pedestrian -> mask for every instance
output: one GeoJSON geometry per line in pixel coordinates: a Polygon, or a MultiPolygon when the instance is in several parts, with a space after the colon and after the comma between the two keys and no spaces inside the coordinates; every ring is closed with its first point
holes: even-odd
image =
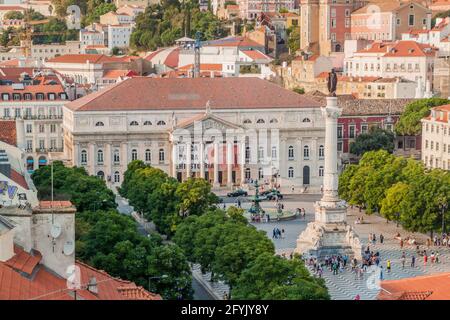
{"type": "Polygon", "coordinates": [[[373,239],[372,233],[369,233],[369,243],[372,243],[372,239],[373,239]]]}
{"type": "Polygon", "coordinates": [[[403,248],[403,243],[404,245],[403,240],[404,239],[401,239],[400,242],[400,247],[403,248]]]}
{"type": "Polygon", "coordinates": [[[281,238],[284,239],[285,232],[284,228],[282,228],[281,233],[281,238]]]}
{"type": "Polygon", "coordinates": [[[238,203],[238,207],[241,208],[241,202],[239,198],[237,202],[238,203]]]}
{"type": "Polygon", "coordinates": [[[411,258],[411,267],[414,268],[415,266],[415,261],[416,259],[414,253],[411,258]]]}
{"type": "Polygon", "coordinates": [[[270,220],[270,214],[267,214],[267,221],[269,224],[270,220]]]}
{"type": "Polygon", "coordinates": [[[424,266],[426,266],[428,259],[428,257],[426,253],[425,253],[423,258],[424,264],[424,266]]]}
{"type": "Polygon", "coordinates": [[[357,294],[354,299],[355,300],[360,300],[360,296],[361,295],[357,294]]]}
{"type": "Polygon", "coordinates": [[[438,263],[439,263],[439,254],[437,251],[435,257],[435,262],[438,263]]]}
{"type": "Polygon", "coordinates": [[[223,210],[226,210],[226,206],[224,202],[223,206],[223,210]]]}
{"type": "Polygon", "coordinates": [[[387,265],[387,272],[390,273],[391,269],[391,262],[388,258],[387,262],[386,267],[387,265]]]}
{"type": "Polygon", "coordinates": [[[382,245],[384,241],[384,237],[383,234],[380,234],[380,242],[382,245]]]}
{"type": "Polygon", "coordinates": [[[383,280],[383,268],[384,267],[380,266],[380,278],[378,279],[383,280]]]}
{"type": "Polygon", "coordinates": [[[405,252],[403,252],[401,257],[402,269],[403,269],[405,268],[406,256],[405,252]]]}
{"type": "Polygon", "coordinates": [[[276,238],[276,231],[274,227],[273,232],[273,236],[272,237],[273,239],[276,238]]]}
{"type": "Polygon", "coordinates": [[[376,234],[373,234],[372,242],[374,246],[376,243],[376,234]]]}

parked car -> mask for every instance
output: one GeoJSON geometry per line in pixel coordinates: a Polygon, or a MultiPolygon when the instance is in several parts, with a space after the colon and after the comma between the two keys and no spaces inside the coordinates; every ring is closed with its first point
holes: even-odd
{"type": "Polygon", "coordinates": [[[227,193],[228,198],[229,197],[235,197],[244,196],[248,196],[248,193],[245,191],[241,189],[240,189],[227,193]]]}
{"type": "Polygon", "coordinates": [[[283,195],[278,190],[275,189],[264,191],[260,195],[266,197],[267,200],[274,200],[278,198],[279,199],[283,199],[283,195]]]}

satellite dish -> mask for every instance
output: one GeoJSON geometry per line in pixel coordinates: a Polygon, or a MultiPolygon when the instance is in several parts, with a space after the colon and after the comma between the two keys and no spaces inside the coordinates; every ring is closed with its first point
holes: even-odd
{"type": "Polygon", "coordinates": [[[73,241],[72,240],[68,240],[64,245],[63,253],[68,256],[73,254],[74,252],[75,246],[73,241]]]}
{"type": "Polygon", "coordinates": [[[50,232],[52,237],[54,238],[58,238],[61,235],[62,229],[61,225],[57,223],[53,224],[51,228],[51,232],[50,232]]]}

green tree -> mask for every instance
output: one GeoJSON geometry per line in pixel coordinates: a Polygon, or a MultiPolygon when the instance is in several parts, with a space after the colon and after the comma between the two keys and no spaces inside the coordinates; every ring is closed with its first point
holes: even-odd
{"type": "Polygon", "coordinates": [[[116,4],[110,3],[102,2],[98,4],[92,9],[94,10],[88,11],[88,12],[85,18],[85,19],[84,23],[87,25],[91,24],[94,22],[99,22],[100,20],[100,16],[101,16],[109,12],[115,12],[117,9],[115,5],[116,4]]]}
{"type": "Polygon", "coordinates": [[[390,221],[395,221],[400,222],[400,214],[403,210],[401,208],[403,202],[407,197],[410,191],[410,186],[403,182],[398,182],[390,187],[386,192],[386,197],[382,200],[380,213],[381,213],[383,217],[390,221]]]}
{"type": "Polygon", "coordinates": [[[374,127],[366,134],[362,134],[358,135],[354,142],[350,143],[350,151],[351,153],[359,156],[363,154],[368,151],[376,150],[380,150],[380,149],[388,151],[390,153],[392,153],[394,149],[394,135],[391,131],[378,128],[374,127]]]}
{"type": "Polygon", "coordinates": [[[179,211],[185,216],[192,215],[200,215],[204,213],[214,204],[218,203],[218,198],[215,194],[211,192],[211,184],[204,179],[198,178],[190,178],[185,181],[179,184],[175,193],[176,197],[179,199],[179,203],[178,207],[179,211]]]}
{"type": "Polygon", "coordinates": [[[288,40],[288,44],[289,50],[291,55],[295,56],[295,53],[299,50],[300,46],[300,27],[296,26],[291,26],[291,27],[287,29],[288,40]]]}
{"type": "Polygon", "coordinates": [[[15,19],[19,20],[24,19],[24,16],[22,12],[16,11],[9,11],[4,15],[3,19],[15,19]]]}
{"type": "Polygon", "coordinates": [[[439,98],[430,98],[428,99],[421,99],[413,102],[407,105],[404,112],[403,112],[395,126],[395,131],[398,135],[405,136],[412,136],[417,135],[421,133],[421,124],[420,120],[430,114],[430,109],[434,107],[450,103],[450,100],[439,98]]]}

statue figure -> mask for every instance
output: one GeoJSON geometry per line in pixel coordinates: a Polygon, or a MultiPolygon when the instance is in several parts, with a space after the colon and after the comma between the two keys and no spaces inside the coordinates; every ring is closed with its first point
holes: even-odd
{"type": "Polygon", "coordinates": [[[328,77],[328,86],[329,96],[332,97],[336,97],[337,79],[337,75],[334,68],[333,68],[329,74],[328,77]]]}

